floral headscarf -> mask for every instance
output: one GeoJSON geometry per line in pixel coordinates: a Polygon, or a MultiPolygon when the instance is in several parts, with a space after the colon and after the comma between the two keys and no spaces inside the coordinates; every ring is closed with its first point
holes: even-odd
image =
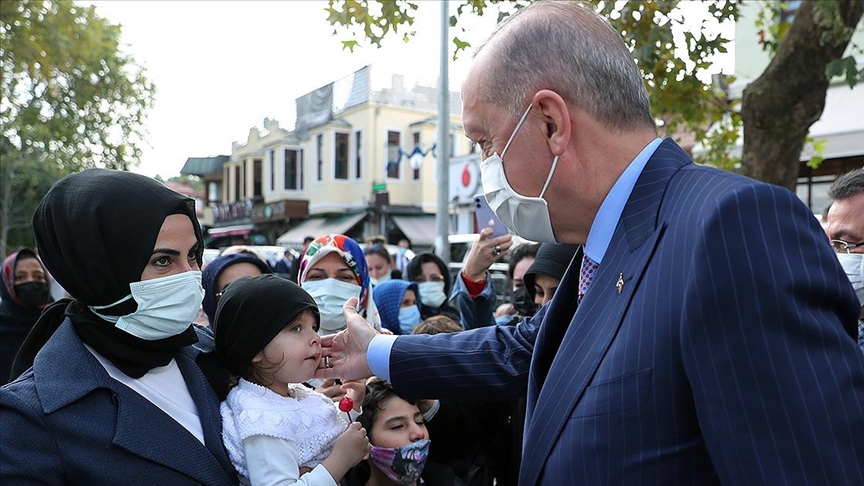
{"type": "Polygon", "coordinates": [[[357,282],[361,289],[357,311],[361,313],[366,310],[369,290],[369,273],[364,254],[358,243],[351,238],[340,234],[329,234],[320,236],[310,243],[302,257],[298,282],[300,284],[305,282],[308,271],[314,264],[330,253],[337,253],[346,263],[356,275],[357,282]]]}

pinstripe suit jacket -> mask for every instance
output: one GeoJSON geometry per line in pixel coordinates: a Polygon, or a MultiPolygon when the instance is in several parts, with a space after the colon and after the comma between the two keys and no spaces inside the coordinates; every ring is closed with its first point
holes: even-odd
{"type": "Polygon", "coordinates": [[[814,217],[792,192],[732,174],[694,165],[673,141],[662,142],[638,179],[590,290],[577,309],[578,264],[571,265],[552,301],[533,320],[514,328],[484,328],[454,335],[399,337],[391,350],[391,377],[397,391],[406,395],[497,399],[524,391],[527,383],[528,407],[520,484],[864,484],[864,359],[853,338],[857,309],[852,290],[814,217]]]}

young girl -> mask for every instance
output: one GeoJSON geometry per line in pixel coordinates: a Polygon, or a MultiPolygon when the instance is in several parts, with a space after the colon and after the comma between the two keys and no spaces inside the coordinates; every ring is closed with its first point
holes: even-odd
{"type": "Polygon", "coordinates": [[[350,471],[343,482],[344,486],[450,486],[457,483],[452,470],[448,467],[427,461],[431,444],[423,415],[415,402],[399,397],[388,382],[373,377],[368,381],[363,407],[363,412],[357,419],[369,432],[369,439],[372,444],[369,458],[350,471]]]}
{"type": "MultiPolygon", "coordinates": [[[[239,380],[221,406],[224,444],[243,484],[276,484],[334,485],[368,453],[370,447],[364,429],[356,422],[348,426],[332,400],[298,383],[312,378],[322,359],[318,330],[319,324],[318,310],[311,296],[294,283],[274,275],[241,278],[230,285],[220,299],[216,313],[216,350],[221,361],[239,380]]],[[[361,381],[343,385],[359,406],[365,391],[361,381]]]]}

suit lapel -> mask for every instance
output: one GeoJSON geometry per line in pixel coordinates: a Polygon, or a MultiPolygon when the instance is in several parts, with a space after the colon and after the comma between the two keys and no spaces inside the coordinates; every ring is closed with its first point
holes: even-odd
{"type": "Polygon", "coordinates": [[[619,329],[634,294],[666,226],[658,223],[659,208],[669,180],[673,174],[690,161],[675,143],[668,139],[661,144],[644,169],[632,191],[605,256],[599,267],[591,288],[577,309],[574,304],[580,271],[569,271],[558,290],[538,336],[529,382],[529,405],[520,484],[536,485],[550,453],[575,406],[581,398],[619,329]],[[542,365],[551,360],[547,374],[542,365]],[[623,281],[623,286],[618,286],[619,278],[623,281]]]}

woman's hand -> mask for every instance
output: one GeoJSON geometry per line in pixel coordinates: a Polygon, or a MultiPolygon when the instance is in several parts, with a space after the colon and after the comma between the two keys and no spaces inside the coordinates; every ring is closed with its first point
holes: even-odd
{"type": "Polygon", "coordinates": [[[489,238],[493,230],[487,227],[480,232],[478,240],[472,245],[470,252],[462,271],[467,279],[477,282],[485,280],[487,271],[491,266],[495,262],[508,253],[512,243],[512,235],[508,234],[493,238],[489,238]]]}

